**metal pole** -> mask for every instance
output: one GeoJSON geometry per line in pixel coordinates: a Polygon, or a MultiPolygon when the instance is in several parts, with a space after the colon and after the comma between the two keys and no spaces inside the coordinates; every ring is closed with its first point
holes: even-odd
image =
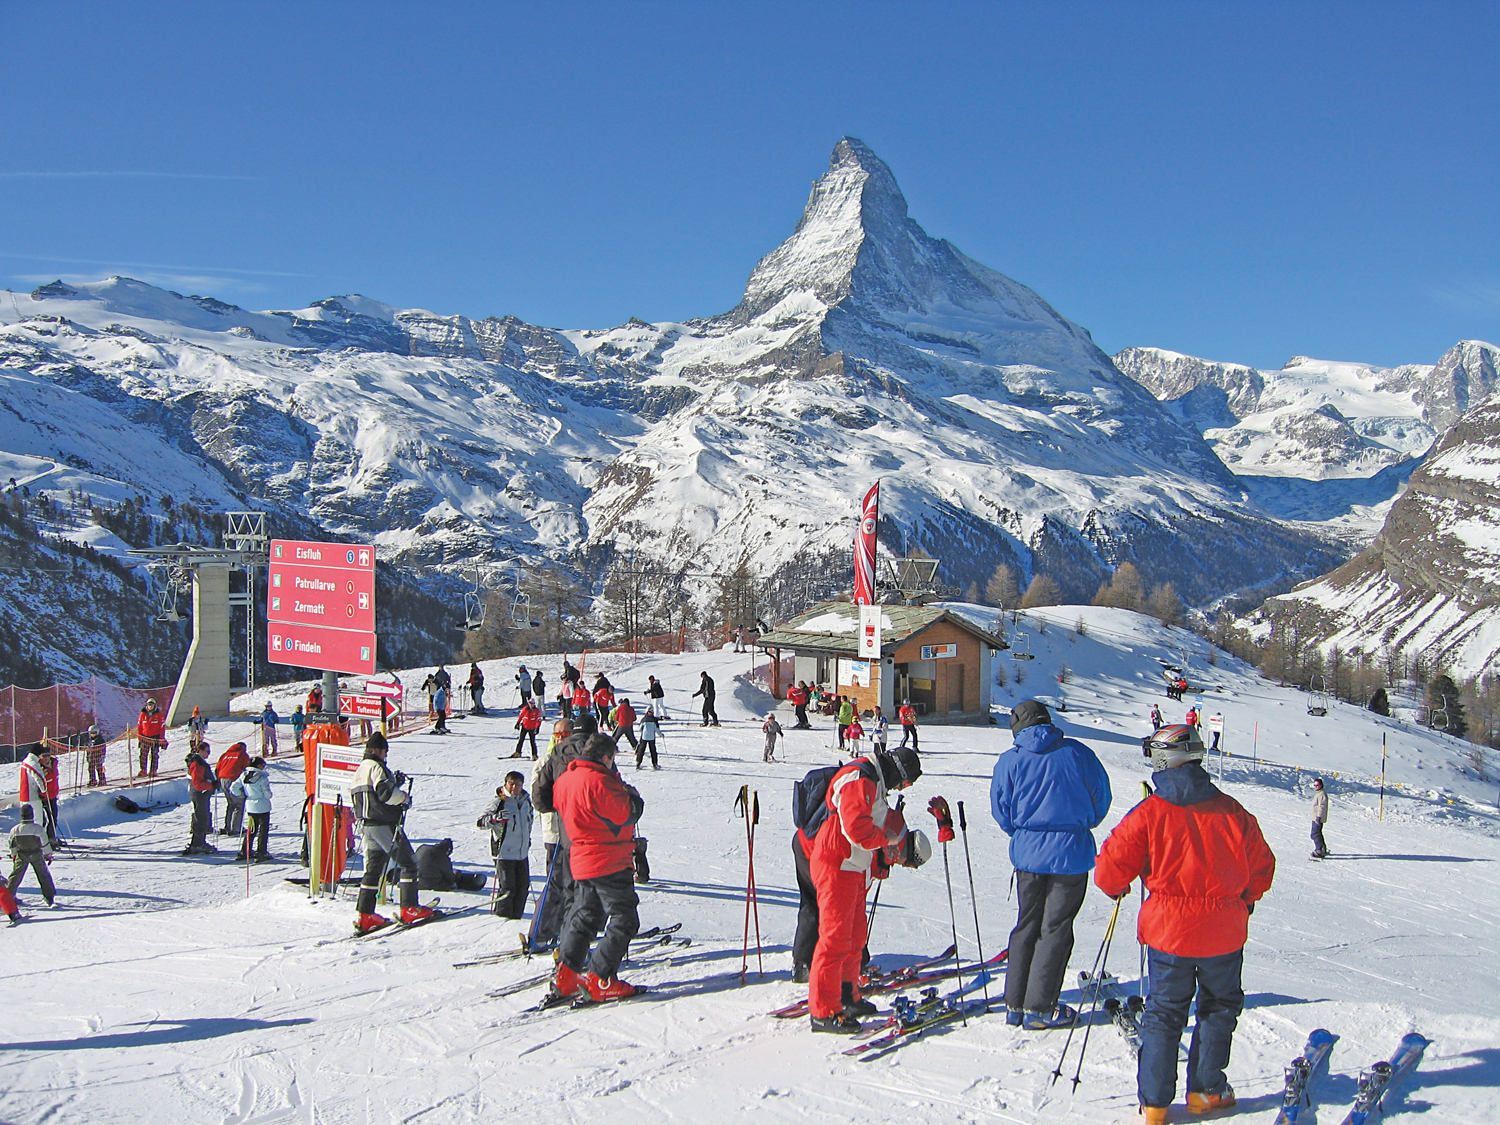
{"type": "Polygon", "coordinates": [[[1380,789],[1379,804],[1379,811],[1378,820],[1383,821],[1383,804],[1386,774],[1386,749],[1387,735],[1384,731],[1382,734],[1382,763],[1380,789]]]}
{"type": "Polygon", "coordinates": [[[1254,726],[1253,743],[1253,761],[1258,764],[1258,721],[1256,721],[1254,726]]]}

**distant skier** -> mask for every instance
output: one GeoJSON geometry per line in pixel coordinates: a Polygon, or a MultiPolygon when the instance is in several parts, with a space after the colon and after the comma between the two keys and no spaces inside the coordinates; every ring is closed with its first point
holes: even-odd
{"type": "Polygon", "coordinates": [[[523,756],[523,745],[529,738],[531,747],[531,756],[534,761],[538,758],[536,735],[542,723],[542,713],[534,700],[528,697],[520,710],[514,726],[520,733],[512,757],[518,758],[523,756]]]}
{"type": "Polygon", "coordinates": [[[447,688],[441,684],[436,684],[432,700],[434,723],[431,733],[451,733],[446,724],[447,712],[449,697],[447,688]]]}
{"type": "Polygon", "coordinates": [[[877,752],[886,752],[889,736],[889,721],[878,704],[874,709],[870,730],[872,749],[877,752]]]}
{"type": "Polygon", "coordinates": [[[1328,819],[1329,805],[1325,784],[1322,778],[1315,778],[1312,783],[1313,790],[1311,838],[1314,844],[1312,858],[1319,859],[1325,858],[1331,854],[1327,848],[1324,836],[1324,827],[1328,819]]]}
{"type": "Polygon", "coordinates": [[[471,714],[479,716],[487,715],[483,700],[485,678],[477,663],[472,663],[467,682],[470,689],[471,701],[471,714]]]}
{"type": "Polygon", "coordinates": [[[666,711],[664,703],[664,690],[661,684],[654,675],[649,675],[648,680],[647,696],[648,700],[648,709],[660,720],[666,718],[666,711]]]}
{"type": "Polygon", "coordinates": [[[560,680],[557,695],[559,711],[559,719],[564,720],[571,720],[573,716],[573,695],[574,685],[565,677],[560,680]]]}
{"type": "Polygon", "coordinates": [[[306,702],[306,712],[309,717],[321,714],[323,710],[323,695],[321,685],[315,684],[308,694],[306,702]]]}
{"type": "Polygon", "coordinates": [[[278,749],[277,736],[277,726],[280,719],[269,700],[259,718],[259,722],[261,729],[261,752],[264,757],[275,757],[278,749]]]}
{"type": "Polygon", "coordinates": [[[389,924],[390,920],[376,913],[376,898],[388,864],[394,864],[400,872],[400,921],[409,924],[432,916],[435,912],[418,904],[417,867],[416,859],[403,828],[404,815],[411,801],[404,789],[407,779],[403,773],[390,771],[386,764],[388,741],[383,734],[376,732],[367,740],[361,764],[353,777],[351,799],[355,816],[360,825],[364,852],[364,870],[357,902],[356,931],[367,932],[389,924]]]}
{"type": "Polygon", "coordinates": [[[1107,773],[1092,750],[1054,726],[1049,712],[1041,702],[1028,698],[1013,708],[1009,722],[1015,745],[999,757],[992,776],[991,807],[995,820],[1010,838],[1009,855],[1016,882],[1019,916],[1010,937],[1006,977],[1007,1023],[1033,1030],[1070,1026],[1078,1014],[1058,999],[1074,941],[1073,923],[1087,892],[1088,874],[1096,858],[1092,832],[1107,815],[1113,797],[1107,773]]]}
{"type": "Polygon", "coordinates": [[[617,745],[622,737],[628,741],[633,751],[638,750],[638,746],[635,730],[637,715],[628,698],[622,697],[616,705],[610,715],[613,739],[617,745]]]}
{"type": "Polygon", "coordinates": [[[1151,708],[1149,717],[1152,725],[1153,733],[1160,730],[1164,723],[1161,711],[1159,705],[1153,704],[1151,708]]]}
{"type": "Polygon", "coordinates": [[[24,806],[33,810],[33,822],[45,833],[49,840],[55,839],[56,831],[48,799],[49,776],[54,768],[55,754],[42,743],[23,760],[20,771],[18,799],[24,806]]]}
{"type": "Polygon", "coordinates": [[[848,749],[848,753],[853,757],[858,757],[863,753],[862,742],[865,731],[859,719],[857,708],[845,731],[848,749]]]}
{"type": "Polygon", "coordinates": [[[247,848],[255,863],[265,862],[271,859],[267,849],[271,806],[271,784],[264,757],[251,758],[243,773],[229,784],[229,789],[241,803],[248,818],[248,831],[240,846],[238,860],[247,860],[247,848]]]}
{"type": "Polygon", "coordinates": [[[715,703],[716,690],[714,681],[707,671],[701,671],[700,676],[700,688],[693,693],[692,697],[702,696],[703,700],[702,709],[702,726],[707,727],[711,725],[717,727],[721,725],[716,712],[715,703]]]}
{"type": "Polygon", "coordinates": [[[854,720],[855,712],[852,700],[841,695],[838,700],[837,723],[838,749],[842,754],[845,750],[848,728],[854,720]]]}
{"type": "MultiPolygon", "coordinates": [[[[12,900],[12,911],[15,905],[13,896],[20,887],[28,868],[34,872],[43,896],[50,908],[55,904],[56,889],[48,866],[52,860],[52,850],[43,828],[35,822],[33,805],[23,804],[20,811],[20,821],[9,833],[9,846],[12,862],[12,870],[8,883],[8,890],[12,900]]],[[[12,921],[16,920],[18,912],[13,912],[12,921]]]]}
{"type": "Polygon", "coordinates": [[[601,675],[597,678],[592,695],[592,700],[597,724],[603,730],[608,726],[610,717],[615,701],[615,694],[612,686],[606,678],[601,675]]]}
{"type": "Polygon", "coordinates": [[[137,719],[137,734],[139,753],[139,777],[156,776],[158,768],[160,750],[167,745],[165,736],[166,722],[154,699],[148,699],[137,719]]]}
{"type": "MultiPolygon", "coordinates": [[[[305,729],[307,725],[307,717],[302,704],[298,704],[289,719],[294,738],[294,753],[300,754],[304,752],[303,738],[305,729]]],[[[382,697],[382,707],[385,707],[385,697],[382,697]]]]}
{"type": "Polygon", "coordinates": [[[657,751],[657,742],[660,731],[658,717],[649,710],[642,721],[641,735],[636,747],[636,769],[642,768],[645,756],[649,753],[653,769],[659,770],[657,751]]]}
{"type": "Polygon", "coordinates": [[[796,685],[787,691],[787,701],[792,704],[796,717],[796,723],[793,729],[810,729],[806,712],[810,697],[809,691],[804,681],[798,681],[796,685]]]}
{"type": "Polygon", "coordinates": [[[1254,816],[1214,786],[1202,764],[1206,751],[1195,727],[1182,725],[1165,727],[1149,743],[1155,792],[1130,811],[1104,842],[1097,859],[1094,881],[1112,899],[1125,895],[1134,879],[1143,879],[1149,896],[1139,911],[1138,936],[1148,955],[1149,995],[1140,1023],[1142,1047],[1138,1060],[1138,1096],[1145,1125],[1162,1125],[1175,1096],[1180,1039],[1196,993],[1196,1024],[1189,1051],[1187,1109],[1197,1114],[1235,1105],[1235,1095],[1224,1074],[1238,1017],[1243,1008],[1242,968],[1250,911],[1272,885],[1276,863],[1254,816]]]}
{"type": "Polygon", "coordinates": [[[107,751],[107,742],[98,725],[94,724],[88,728],[86,756],[90,787],[107,785],[105,769],[105,759],[107,751]]]}
{"type": "Polygon", "coordinates": [[[585,716],[593,718],[597,726],[597,717],[592,712],[592,696],[588,689],[580,683],[574,682],[572,690],[572,716],[575,722],[585,716]]]}
{"type": "Polygon", "coordinates": [[[767,715],[762,727],[766,737],[763,757],[763,761],[769,763],[775,761],[774,754],[776,739],[782,735],[782,729],[773,712],[767,715]]]}
{"type": "Polygon", "coordinates": [[[545,719],[545,709],[547,701],[546,691],[547,687],[543,672],[539,669],[532,673],[532,690],[534,699],[545,719]]]}
{"type": "Polygon", "coordinates": [[[905,699],[898,710],[898,719],[902,727],[902,738],[900,746],[906,746],[909,738],[913,750],[919,750],[919,742],[916,724],[916,712],[911,703],[910,699],[905,699]]]}
{"type": "Polygon", "coordinates": [[[199,705],[195,705],[188,722],[189,740],[190,746],[196,746],[206,742],[206,734],[208,727],[208,720],[202,716],[199,705]]]}
{"type": "Polygon", "coordinates": [[[533,690],[532,677],[526,666],[522,663],[515,677],[515,681],[520,695],[520,699],[523,706],[531,699],[533,690]]]}
{"type": "Polygon", "coordinates": [[[441,662],[433,674],[434,684],[435,688],[441,688],[451,694],[452,690],[452,680],[451,675],[441,662]]]}
{"type": "Polygon", "coordinates": [[[1208,719],[1208,727],[1212,737],[1212,744],[1208,749],[1212,752],[1219,752],[1220,742],[1224,726],[1224,719],[1221,712],[1216,712],[1208,719]]]}

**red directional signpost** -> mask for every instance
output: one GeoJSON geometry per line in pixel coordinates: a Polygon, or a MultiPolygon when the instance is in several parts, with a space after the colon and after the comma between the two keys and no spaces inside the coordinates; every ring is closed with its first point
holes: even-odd
{"type": "Polygon", "coordinates": [[[370,675],[375,672],[375,552],[371,545],[271,540],[267,611],[270,662],[328,671],[370,675]]]}

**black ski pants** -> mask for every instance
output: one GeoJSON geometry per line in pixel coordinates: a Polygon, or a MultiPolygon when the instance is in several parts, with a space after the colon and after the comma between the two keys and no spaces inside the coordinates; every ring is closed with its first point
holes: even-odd
{"type": "Polygon", "coordinates": [[[583,972],[587,961],[587,969],[603,980],[613,980],[633,938],[639,932],[638,897],[634,883],[634,864],[619,871],[575,883],[573,899],[559,944],[559,960],[577,972],[583,972]],[[588,950],[602,926],[604,933],[590,956],[588,950]]]}
{"type": "Polygon", "coordinates": [[[899,746],[902,747],[906,746],[909,738],[914,750],[919,750],[919,739],[916,725],[914,724],[902,724],[902,739],[899,746]]]}
{"type": "Polygon", "coordinates": [[[226,802],[223,826],[221,835],[238,836],[242,829],[245,805],[245,798],[235,796],[229,789],[229,783],[225,782],[223,792],[226,802]]]}
{"type": "Polygon", "coordinates": [[[632,749],[639,752],[639,745],[638,740],[635,734],[633,724],[626,724],[618,727],[613,734],[613,740],[617,745],[622,737],[628,741],[632,749]]]}
{"type": "Polygon", "coordinates": [[[269,858],[268,850],[269,813],[248,813],[248,829],[241,843],[239,855],[244,858],[247,844],[256,858],[269,858]]]}
{"type": "Polygon", "coordinates": [[[645,757],[649,754],[653,768],[658,768],[657,748],[655,739],[642,739],[636,745],[636,765],[638,769],[642,767],[645,757]]]}
{"type": "Polygon", "coordinates": [[[571,874],[570,849],[566,843],[560,841],[557,845],[549,866],[549,876],[540,915],[536,922],[531,941],[533,945],[545,945],[557,941],[570,910],[574,894],[575,884],[571,874]]]}
{"type": "Polygon", "coordinates": [[[791,844],[799,896],[799,904],[796,929],[792,949],[794,966],[810,967],[817,944],[819,921],[819,912],[816,889],[810,873],[810,862],[804,851],[799,832],[794,832],[791,844]]]}
{"type": "Polygon", "coordinates": [[[1196,993],[1196,1022],[1188,1051],[1187,1084],[1188,1092],[1223,1093],[1227,1083],[1224,1071],[1229,1061],[1232,1037],[1245,1002],[1242,981],[1243,950],[1211,957],[1193,958],[1164,953],[1148,946],[1149,995],[1140,1022],[1142,1048],[1138,1063],[1138,1095],[1141,1105],[1170,1106],[1175,1099],[1179,1044],[1196,993]]]}
{"type": "Polygon", "coordinates": [[[509,919],[518,919],[523,916],[530,884],[529,861],[525,858],[517,860],[497,859],[495,864],[496,890],[494,912],[497,916],[509,919]]]}
{"type": "Polygon", "coordinates": [[[535,730],[524,729],[520,731],[513,756],[521,756],[524,744],[529,737],[531,747],[531,756],[534,761],[538,758],[538,751],[535,730]]]}
{"type": "Polygon", "coordinates": [[[702,711],[703,726],[714,725],[719,725],[720,720],[716,712],[714,696],[704,696],[702,711]]]}
{"type": "Polygon", "coordinates": [[[1054,875],[1017,871],[1018,921],[1010,936],[1005,995],[1007,1007],[1050,1014],[1056,1007],[1068,961],[1074,944],[1073,922],[1084,900],[1088,884],[1088,874],[1054,875]]]}
{"type": "Polygon", "coordinates": [[[388,865],[396,866],[400,874],[400,907],[405,908],[418,906],[417,865],[413,850],[402,828],[386,825],[374,825],[366,823],[362,830],[364,857],[364,869],[358,899],[357,909],[360,914],[374,913],[381,881],[388,865]]]}
{"type": "Polygon", "coordinates": [[[206,845],[208,833],[212,830],[211,790],[200,791],[194,790],[190,793],[192,806],[191,838],[190,846],[206,845]]]}

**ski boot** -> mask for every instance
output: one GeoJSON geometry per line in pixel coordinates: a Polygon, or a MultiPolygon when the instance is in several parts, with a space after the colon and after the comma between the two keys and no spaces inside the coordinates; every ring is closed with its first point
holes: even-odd
{"type": "Polygon", "coordinates": [[[406,906],[400,909],[399,918],[400,922],[405,925],[410,925],[436,917],[438,912],[429,907],[418,906],[406,906]]]}
{"type": "Polygon", "coordinates": [[[548,992],[539,1006],[545,1008],[571,1000],[584,993],[582,978],[577,972],[559,960],[552,975],[548,992]]]}
{"type": "Polygon", "coordinates": [[[810,972],[810,965],[798,962],[794,962],[792,974],[792,979],[793,983],[802,984],[808,983],[810,972]]]}
{"type": "Polygon", "coordinates": [[[1025,1012],[1021,1009],[1017,1008],[1008,1008],[1006,1014],[1006,1025],[1012,1027],[1019,1027],[1023,1026],[1025,1012]]]}
{"type": "Polygon", "coordinates": [[[376,913],[360,913],[353,924],[357,934],[363,934],[370,933],[391,924],[389,919],[376,913]]]}
{"type": "Polygon", "coordinates": [[[1166,1125],[1168,1111],[1167,1107],[1140,1106],[1140,1117],[1144,1125],[1166,1125]]]}
{"type": "Polygon", "coordinates": [[[852,982],[841,982],[841,999],[843,1006],[842,1010],[843,1014],[856,1018],[874,1015],[878,1010],[877,1006],[868,1000],[863,998],[856,999],[854,995],[854,987],[852,982]]]}
{"type": "Polygon", "coordinates": [[[1035,1031],[1070,1027],[1078,1019],[1078,1012],[1060,1001],[1052,1013],[1029,1011],[1024,1014],[1023,1025],[1025,1029],[1035,1031]]]}
{"type": "Polygon", "coordinates": [[[861,1030],[861,1026],[858,1020],[851,1015],[841,1012],[825,1018],[810,1016],[811,1030],[815,1033],[827,1033],[849,1035],[857,1034],[861,1030]]]}
{"type": "Polygon", "coordinates": [[[1235,1106],[1236,1100],[1232,1087],[1226,1085],[1221,1093],[1189,1092],[1187,1096],[1187,1109],[1189,1113],[1203,1114],[1235,1106]]]}
{"type": "Polygon", "coordinates": [[[592,972],[587,972],[581,979],[584,994],[590,1002],[599,1003],[629,998],[643,991],[635,986],[621,980],[617,977],[613,979],[605,979],[592,972]]]}

